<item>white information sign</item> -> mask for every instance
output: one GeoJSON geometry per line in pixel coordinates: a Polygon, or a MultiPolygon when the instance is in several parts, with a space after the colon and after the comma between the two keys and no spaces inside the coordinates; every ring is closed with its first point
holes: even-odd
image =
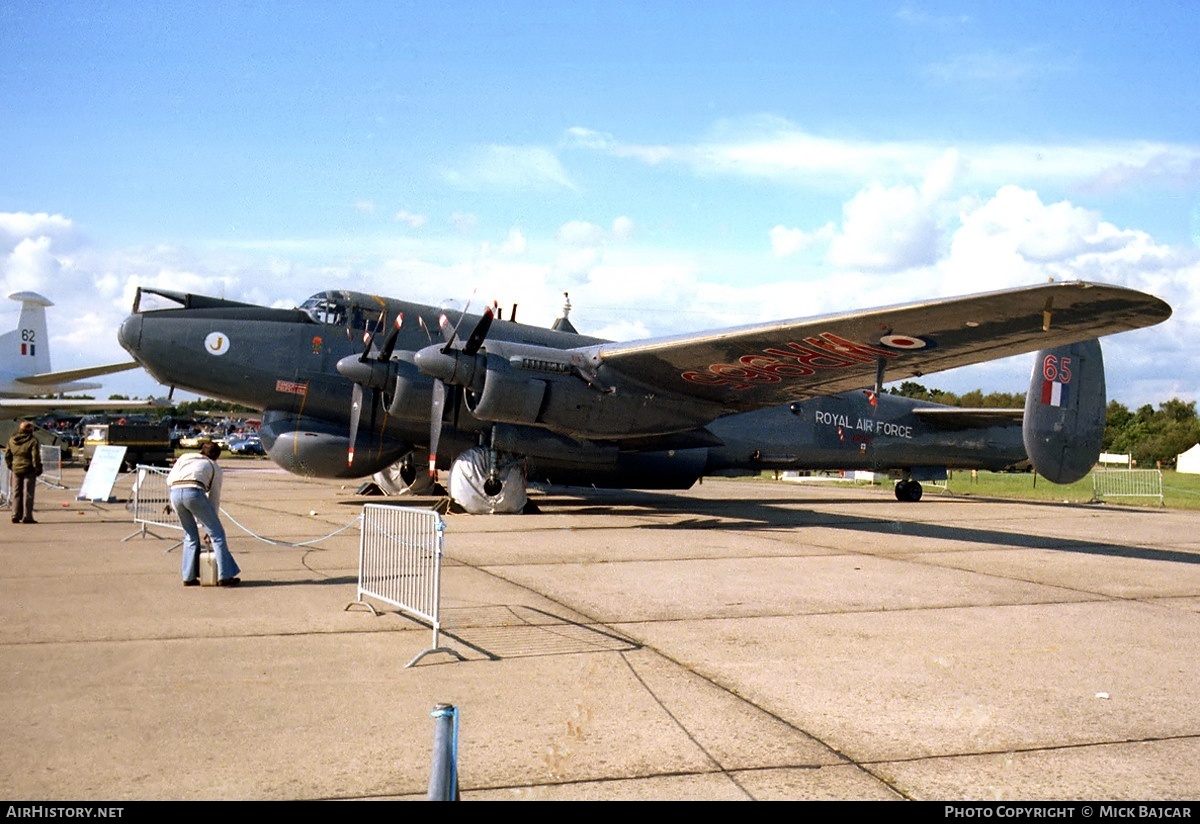
{"type": "Polygon", "coordinates": [[[111,493],[126,452],[126,446],[106,446],[97,447],[93,456],[77,499],[102,502],[111,500],[111,493]]]}

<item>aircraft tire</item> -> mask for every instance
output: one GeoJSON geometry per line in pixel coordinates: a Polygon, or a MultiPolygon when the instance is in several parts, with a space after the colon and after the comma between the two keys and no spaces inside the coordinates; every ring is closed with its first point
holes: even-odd
{"type": "Polygon", "coordinates": [[[434,494],[434,485],[429,476],[419,473],[414,477],[406,479],[406,468],[403,459],[389,466],[372,476],[372,480],[383,490],[386,495],[425,495],[434,494]]]}
{"type": "Polygon", "coordinates": [[[451,498],[469,514],[513,514],[522,512],[528,500],[523,463],[516,461],[498,468],[499,489],[491,483],[492,467],[489,451],[481,447],[474,447],[459,454],[452,463],[449,486],[451,498]]]}
{"type": "Polygon", "coordinates": [[[923,488],[919,482],[910,480],[902,480],[895,485],[895,495],[898,501],[905,502],[920,502],[923,492],[923,488]]]}

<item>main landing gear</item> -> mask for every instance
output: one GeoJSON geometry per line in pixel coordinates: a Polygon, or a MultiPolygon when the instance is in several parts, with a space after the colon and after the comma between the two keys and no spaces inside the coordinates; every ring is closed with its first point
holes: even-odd
{"type": "Polygon", "coordinates": [[[920,483],[910,478],[906,478],[899,481],[895,486],[895,495],[898,501],[907,502],[919,502],[923,493],[923,489],[920,483]]]}

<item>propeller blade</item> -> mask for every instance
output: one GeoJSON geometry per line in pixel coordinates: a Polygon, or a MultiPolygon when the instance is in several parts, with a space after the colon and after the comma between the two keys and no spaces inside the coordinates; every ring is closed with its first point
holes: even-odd
{"type": "Polygon", "coordinates": [[[471,333],[466,343],[463,348],[463,352],[467,355],[474,355],[482,345],[485,339],[494,318],[494,313],[492,308],[488,307],[483,314],[479,322],[471,333]]]}
{"type": "Polygon", "coordinates": [[[457,331],[457,327],[451,325],[449,319],[445,313],[439,314],[438,324],[443,338],[444,344],[442,351],[446,352],[450,351],[455,336],[457,331]]]}
{"type": "Polygon", "coordinates": [[[348,454],[348,466],[353,465],[354,455],[354,451],[361,414],[362,403],[363,399],[363,392],[361,384],[357,383],[353,383],[350,422],[350,428],[348,454]]]}
{"type": "MultiPolygon", "coordinates": [[[[375,335],[378,330],[382,329],[386,318],[386,308],[380,314],[372,330],[363,334],[364,349],[360,357],[360,362],[366,363],[368,359],[375,335]]],[[[397,323],[400,323],[398,317],[397,323]]]]}
{"type": "Polygon", "coordinates": [[[449,353],[457,336],[459,328],[465,319],[475,295],[475,291],[473,291],[464,308],[460,313],[458,321],[450,331],[447,337],[447,328],[450,322],[444,312],[439,318],[439,322],[445,341],[443,352],[449,353]]]}
{"type": "Polygon", "coordinates": [[[433,384],[429,454],[429,476],[436,478],[437,464],[437,449],[440,438],[446,397],[446,385],[443,381],[435,380],[433,384]]]}
{"type": "Polygon", "coordinates": [[[397,314],[396,320],[384,341],[383,345],[380,352],[379,360],[384,361],[389,360],[396,344],[397,339],[403,320],[403,314],[397,314]]]}

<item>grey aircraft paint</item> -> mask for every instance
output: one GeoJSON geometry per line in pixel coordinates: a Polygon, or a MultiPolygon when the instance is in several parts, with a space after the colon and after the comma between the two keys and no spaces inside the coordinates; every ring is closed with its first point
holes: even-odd
{"type": "Polygon", "coordinates": [[[949,467],[1004,469],[1033,461],[1051,480],[1071,480],[1095,459],[1104,411],[1103,369],[1098,344],[1078,344],[1096,335],[1152,325],[1169,317],[1170,307],[1150,295],[1117,287],[1074,282],[625,344],[498,319],[490,310],[476,316],[343,290],[321,293],[289,311],[161,290],[143,290],[118,335],[123,346],[161,383],[263,410],[263,443],[272,459],[293,472],[324,477],[363,477],[405,458],[417,467],[431,450],[443,469],[460,451],[480,443],[495,455],[527,459],[531,481],[637,488],[684,488],[705,474],[735,474],[779,467],[892,470],[904,478],[897,497],[917,499],[920,480],[938,477],[949,467]],[[1041,374],[1036,369],[1022,429],[1020,411],[955,410],[877,392],[880,383],[1037,349],[1041,374]],[[149,309],[140,305],[147,295],[168,299],[175,308],[149,309]]]}

